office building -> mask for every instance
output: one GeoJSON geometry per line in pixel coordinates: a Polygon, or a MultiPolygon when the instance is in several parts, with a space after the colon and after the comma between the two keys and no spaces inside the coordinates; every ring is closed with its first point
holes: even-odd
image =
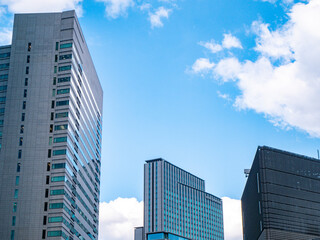
{"type": "Polygon", "coordinates": [[[75,12],[67,11],[61,13],[15,14],[12,41],[10,46],[0,47],[0,223],[0,239],[22,239],[26,240],[43,239],[98,239],[99,197],[100,180],[102,108],[103,92],[75,12]]]}
{"type": "Polygon", "coordinates": [[[258,148],[249,174],[242,198],[243,235],[245,240],[320,240],[320,160],[276,149],[264,146],[258,148]]]}
{"type": "Polygon", "coordinates": [[[182,169],[162,159],[147,160],[144,166],[144,239],[150,240],[157,239],[184,240],[224,240],[222,203],[221,199],[206,192],[205,191],[205,181],[182,169]]]}

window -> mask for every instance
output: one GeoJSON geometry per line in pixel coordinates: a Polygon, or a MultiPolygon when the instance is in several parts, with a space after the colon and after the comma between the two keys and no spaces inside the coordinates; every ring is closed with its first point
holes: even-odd
{"type": "Polygon", "coordinates": [[[50,189],[45,189],[45,198],[48,198],[49,190],[50,189]]]}
{"type": "Polygon", "coordinates": [[[56,177],[51,177],[51,182],[58,182],[65,181],[65,176],[54,176],[56,177]]]}
{"type": "Polygon", "coordinates": [[[23,105],[22,108],[23,110],[26,109],[26,101],[23,101],[23,105]]]}
{"type": "Polygon", "coordinates": [[[56,125],[55,127],[55,131],[60,130],[64,130],[68,129],[68,124],[65,124],[61,125],[56,125]]]}
{"type": "Polygon", "coordinates": [[[55,89],[53,89],[52,92],[52,97],[56,96],[55,95],[55,89]]]}
{"type": "Polygon", "coordinates": [[[58,78],[58,83],[69,82],[70,82],[70,77],[65,77],[61,78],[58,78]]]}
{"type": "Polygon", "coordinates": [[[28,86],[28,78],[25,78],[25,82],[24,85],[27,86],[28,86]]]}
{"type": "Polygon", "coordinates": [[[30,55],[27,55],[27,63],[30,63],[30,55]]]}
{"type": "Polygon", "coordinates": [[[57,66],[54,66],[54,73],[57,73],[57,66]]]}
{"type": "Polygon", "coordinates": [[[22,155],[22,150],[19,150],[18,153],[18,159],[21,159],[22,155]]]}
{"type": "Polygon", "coordinates": [[[48,236],[49,237],[53,237],[62,236],[62,231],[61,230],[59,231],[48,231],[47,237],[48,236]]]}
{"type": "Polygon", "coordinates": [[[0,70],[5,70],[9,68],[9,63],[4,63],[6,64],[0,64],[0,70]]]}
{"type": "Polygon", "coordinates": [[[56,190],[51,190],[50,193],[50,195],[64,195],[65,192],[64,189],[54,189],[56,190]]]}
{"type": "Polygon", "coordinates": [[[63,66],[59,67],[59,72],[62,71],[72,70],[71,69],[71,65],[66,65],[68,66],[63,66]]]}
{"type": "Polygon", "coordinates": [[[56,42],[55,49],[56,50],[60,49],[59,48],[59,42],[56,42]]]}
{"type": "Polygon", "coordinates": [[[55,62],[58,62],[58,55],[55,55],[55,62]]]}
{"type": "Polygon", "coordinates": [[[5,108],[0,108],[0,114],[3,114],[5,112],[5,108]]]}
{"type": "Polygon", "coordinates": [[[72,43],[63,43],[65,44],[60,44],[60,49],[68,48],[72,47],[72,43]]]}
{"type": "Polygon", "coordinates": [[[25,113],[22,113],[21,117],[21,121],[25,121],[25,113]]]}
{"type": "Polygon", "coordinates": [[[48,150],[48,158],[51,158],[51,151],[53,150],[49,149],[48,150]]]}
{"type": "Polygon", "coordinates": [[[20,172],[21,170],[21,163],[18,163],[17,166],[17,172],[20,172]]]}
{"type": "Polygon", "coordinates": [[[23,144],[23,137],[20,137],[19,140],[19,146],[22,146],[23,144]]]}
{"type": "Polygon", "coordinates": [[[54,150],[53,152],[53,156],[61,155],[65,155],[66,153],[66,149],[62,149],[58,150],[54,150]]]}
{"type": "Polygon", "coordinates": [[[54,77],[53,80],[53,85],[56,85],[56,77],[54,77]]]}
{"type": "Polygon", "coordinates": [[[29,74],[29,66],[27,66],[26,69],[25,73],[28,74],[29,74]]]}
{"type": "Polygon", "coordinates": [[[0,91],[6,91],[7,89],[7,85],[4,85],[0,86],[0,91]]]}
{"type": "Polygon", "coordinates": [[[15,231],[13,230],[11,230],[11,234],[10,239],[13,240],[14,240],[15,231]]]}
{"type": "Polygon", "coordinates": [[[13,205],[13,212],[16,212],[17,210],[17,202],[14,202],[13,205]]]}
{"type": "Polygon", "coordinates": [[[72,59],[72,54],[67,54],[65,55],[61,55],[59,56],[59,60],[63,60],[72,59]]]}
{"type": "Polygon", "coordinates": [[[49,161],[47,164],[47,171],[50,171],[51,163],[49,161]]]}
{"type": "Polygon", "coordinates": [[[58,101],[56,102],[56,106],[62,106],[69,105],[69,100],[65,100],[63,101],[58,101]]]}
{"type": "Polygon", "coordinates": [[[0,75],[0,80],[7,80],[8,78],[8,74],[2,74],[4,75],[0,75]]]}
{"type": "Polygon", "coordinates": [[[48,221],[49,223],[62,222],[63,221],[63,217],[49,217],[48,221]]]}
{"type": "Polygon", "coordinates": [[[15,226],[16,224],[16,216],[13,216],[12,219],[12,226],[15,226]]]}
{"type": "Polygon", "coordinates": [[[48,207],[48,202],[45,202],[44,205],[44,211],[47,211],[48,207]]]}
{"type": "Polygon", "coordinates": [[[58,138],[54,138],[54,143],[68,142],[67,141],[67,137],[56,137],[58,138]]]}
{"type": "Polygon", "coordinates": [[[2,104],[6,102],[6,97],[0,97],[0,104],[2,104]]]}
{"type": "Polygon", "coordinates": [[[21,177],[17,176],[16,177],[15,185],[18,186],[19,184],[19,178],[21,177]]]}
{"type": "Polygon", "coordinates": [[[24,125],[21,125],[20,130],[20,134],[24,133],[24,125]]]}
{"type": "Polygon", "coordinates": [[[63,208],[63,203],[53,203],[49,204],[49,209],[58,209],[63,208]]]}
{"type": "Polygon", "coordinates": [[[52,165],[52,169],[58,169],[65,168],[66,164],[64,163],[56,163],[58,164],[54,164],[52,165]]]}
{"type": "Polygon", "coordinates": [[[23,97],[26,98],[27,96],[27,89],[24,89],[24,92],[23,97]]]}
{"type": "Polygon", "coordinates": [[[50,119],[53,120],[54,120],[54,113],[52,111],[51,114],[50,119]]]}
{"type": "Polygon", "coordinates": [[[57,95],[61,94],[65,94],[70,92],[70,88],[65,88],[67,89],[61,89],[57,90],[57,95]]]}
{"type": "Polygon", "coordinates": [[[53,110],[55,102],[56,101],[52,101],[51,103],[51,107],[53,110]]]}
{"type": "Polygon", "coordinates": [[[46,225],[47,223],[47,216],[43,216],[43,225],[46,225]]]}
{"type": "Polygon", "coordinates": [[[52,145],[52,137],[49,137],[49,145],[52,145]]]}
{"type": "Polygon", "coordinates": [[[6,58],[10,57],[10,52],[6,53],[1,53],[0,55],[0,59],[6,58]]]}
{"type": "Polygon", "coordinates": [[[46,235],[46,230],[44,228],[42,231],[42,239],[45,239],[46,235]]]}
{"type": "Polygon", "coordinates": [[[15,189],[14,194],[14,198],[17,199],[18,197],[18,189],[15,189]]]}
{"type": "Polygon", "coordinates": [[[52,133],[53,131],[53,124],[50,124],[49,132],[52,133]]]}
{"type": "Polygon", "coordinates": [[[46,176],[46,184],[49,184],[49,176],[46,176]]]}
{"type": "Polygon", "coordinates": [[[29,41],[28,46],[28,51],[31,51],[31,43],[29,41]]]}
{"type": "Polygon", "coordinates": [[[55,114],[55,118],[61,118],[68,117],[68,112],[60,112],[62,113],[57,113],[55,114]]]}

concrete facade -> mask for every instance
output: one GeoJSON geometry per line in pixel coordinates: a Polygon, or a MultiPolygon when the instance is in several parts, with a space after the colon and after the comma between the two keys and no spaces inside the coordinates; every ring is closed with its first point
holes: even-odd
{"type": "MultiPolygon", "coordinates": [[[[0,109],[4,107],[4,113],[0,114],[0,129],[2,133],[0,155],[0,235],[5,239],[98,239],[99,194],[100,182],[102,107],[103,93],[82,32],[74,10],[60,13],[26,14],[15,14],[11,48],[5,46],[0,48],[0,57],[2,52],[10,52],[9,70],[0,70],[0,76],[8,74],[7,79],[0,79],[0,85],[8,85],[4,93],[0,91],[0,96],[6,95],[5,103],[0,104],[0,109]]],[[[0,62],[7,61],[0,58],[0,62]]]]}

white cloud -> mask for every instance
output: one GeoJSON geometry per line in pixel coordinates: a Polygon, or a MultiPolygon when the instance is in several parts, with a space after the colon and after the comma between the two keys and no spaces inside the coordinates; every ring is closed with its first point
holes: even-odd
{"type": "Polygon", "coordinates": [[[238,38],[235,37],[230,34],[224,34],[224,38],[222,44],[223,48],[228,48],[226,49],[235,48],[241,48],[242,50],[242,46],[241,43],[238,38]]]}
{"type": "Polygon", "coordinates": [[[239,200],[233,199],[226,197],[222,197],[223,203],[223,208],[224,228],[225,240],[242,240],[242,222],[241,205],[241,201],[239,200]]]}
{"type": "Polygon", "coordinates": [[[132,0],[96,0],[96,1],[105,3],[106,7],[105,12],[106,10],[106,15],[111,18],[117,18],[120,16],[126,16],[129,8],[134,6],[134,1],[132,0]]]}
{"type": "Polygon", "coordinates": [[[9,45],[11,44],[12,34],[12,29],[10,28],[0,28],[0,45],[9,45]]]}
{"type": "Polygon", "coordinates": [[[82,8],[81,4],[82,0],[0,0],[0,4],[3,5],[7,6],[9,11],[13,13],[21,13],[42,12],[56,12],[60,11],[76,9],[78,15],[81,16],[82,14],[82,8]]]}
{"type": "Polygon", "coordinates": [[[144,3],[140,5],[139,8],[141,11],[149,10],[152,6],[150,3],[144,3]]]}
{"type": "Polygon", "coordinates": [[[240,40],[231,34],[224,34],[224,38],[221,45],[212,40],[208,42],[199,42],[199,46],[200,45],[206,48],[212,52],[212,53],[216,53],[221,51],[224,49],[238,48],[242,48],[242,46],[240,40]]]}
{"type": "Polygon", "coordinates": [[[254,33],[258,36],[256,40],[256,45],[255,50],[265,56],[270,57],[274,59],[278,59],[282,58],[287,61],[293,58],[292,46],[291,46],[290,42],[292,39],[291,35],[292,35],[290,27],[291,27],[289,23],[288,26],[282,28],[275,31],[269,31],[269,25],[255,21],[252,25],[252,29],[254,33]]]}
{"type": "Polygon", "coordinates": [[[152,28],[157,27],[161,27],[163,26],[163,22],[162,22],[164,18],[168,19],[171,11],[171,9],[167,9],[163,7],[159,7],[154,13],[149,13],[149,18],[151,25],[152,28]]]}
{"type": "Polygon", "coordinates": [[[228,101],[228,102],[232,101],[232,100],[229,94],[222,93],[219,91],[217,91],[218,97],[219,97],[228,101]]]}
{"type": "Polygon", "coordinates": [[[210,70],[212,70],[215,64],[210,62],[210,60],[206,58],[199,58],[199,60],[198,58],[194,64],[193,64],[192,68],[192,72],[195,73],[205,73],[209,71],[210,70]]]}
{"type": "Polygon", "coordinates": [[[256,36],[256,45],[254,49],[258,54],[257,59],[241,61],[235,57],[231,57],[222,59],[216,63],[212,71],[213,75],[225,81],[234,81],[241,93],[236,98],[234,105],[240,109],[251,109],[266,116],[274,125],[283,127],[286,129],[293,127],[305,131],[315,137],[320,137],[320,103],[319,99],[320,85],[320,69],[319,65],[320,59],[320,0],[310,0],[309,2],[294,4],[288,14],[288,22],[274,30],[270,30],[268,25],[260,22],[253,22],[252,29],[256,36]]]}
{"type": "Polygon", "coordinates": [[[206,48],[212,52],[213,53],[215,53],[223,50],[222,46],[219,44],[218,44],[214,42],[216,41],[212,40],[209,42],[201,42],[198,44],[206,48]]]}
{"type": "MultiPolygon", "coordinates": [[[[290,4],[294,2],[294,0],[281,0],[282,3],[286,4],[290,4]]],[[[260,0],[263,2],[268,2],[273,4],[277,2],[277,0],[260,0]]]]}
{"type": "Polygon", "coordinates": [[[116,200],[108,202],[101,202],[99,212],[99,240],[132,240],[134,236],[134,227],[143,226],[143,202],[139,202],[136,198],[117,198],[116,200]]]}

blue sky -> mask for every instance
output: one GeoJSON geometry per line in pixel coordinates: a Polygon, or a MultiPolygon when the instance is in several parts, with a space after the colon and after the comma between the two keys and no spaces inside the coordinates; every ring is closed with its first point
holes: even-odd
{"type": "MultiPolygon", "coordinates": [[[[207,191],[220,197],[240,199],[245,183],[243,168],[250,168],[257,146],[265,145],[306,155],[316,157],[319,146],[320,127],[319,102],[317,95],[320,89],[320,73],[315,63],[319,63],[319,20],[320,12],[319,1],[260,0],[129,0],[73,0],[49,1],[42,5],[40,0],[0,0],[0,42],[5,45],[10,39],[13,12],[33,12],[60,11],[75,7],[104,91],[101,202],[111,203],[120,197],[124,199],[134,198],[137,204],[143,200],[143,165],[145,160],[161,157],[205,180],[207,191]]],[[[240,239],[237,235],[226,239],[240,239]]]]}

